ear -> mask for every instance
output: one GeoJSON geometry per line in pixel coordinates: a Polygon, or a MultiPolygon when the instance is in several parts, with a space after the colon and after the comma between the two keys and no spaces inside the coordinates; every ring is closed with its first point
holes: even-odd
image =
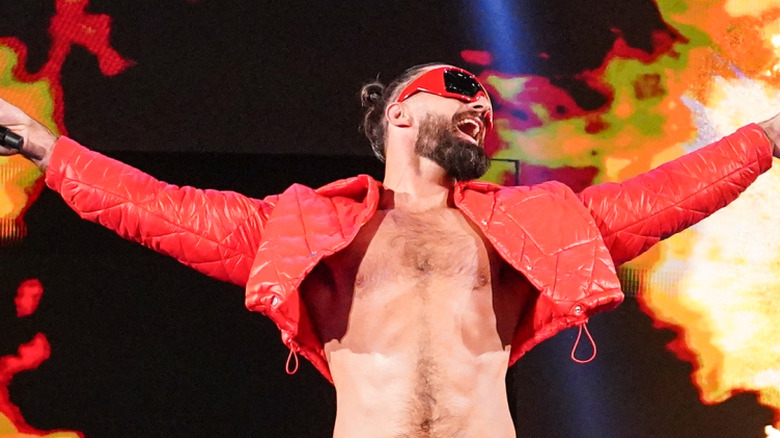
{"type": "Polygon", "coordinates": [[[402,103],[394,102],[386,108],[385,116],[389,124],[399,127],[411,127],[412,119],[410,108],[402,103]]]}

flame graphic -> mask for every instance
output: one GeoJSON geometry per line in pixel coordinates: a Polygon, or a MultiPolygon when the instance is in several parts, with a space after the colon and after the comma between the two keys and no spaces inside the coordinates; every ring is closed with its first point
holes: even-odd
{"type": "MultiPolygon", "coordinates": [[[[608,105],[590,113],[579,109],[568,94],[543,78],[528,75],[514,76],[488,70],[481,77],[495,95],[497,132],[493,140],[493,158],[519,159],[542,171],[521,177],[521,183],[534,182],[553,175],[578,190],[590,183],[624,180],[724,136],[744,124],[763,120],[780,111],[780,1],[658,0],[658,8],[670,29],[654,34],[655,51],[647,53],[630,49],[620,36],[599,69],[582,73],[583,80],[608,98],[608,105]]],[[[639,299],[645,311],[653,317],[657,326],[675,330],[679,337],[668,347],[682,359],[694,364],[693,380],[704,403],[718,403],[739,392],[756,391],[761,402],[775,410],[775,424],[766,427],[767,436],[777,436],[780,425],[780,330],[777,321],[780,294],[780,171],[778,163],[738,200],[696,227],[667,240],[622,269],[625,279],[640,278],[639,299]]],[[[486,178],[507,184],[513,170],[495,164],[486,178]]],[[[463,53],[464,59],[488,66],[492,57],[473,51],[463,53]]]]}
{"type": "MultiPolygon", "coordinates": [[[[55,134],[66,132],[64,125],[64,104],[62,100],[61,75],[63,65],[74,44],[82,46],[97,57],[101,72],[106,76],[118,74],[133,64],[110,47],[111,20],[107,15],[86,13],[89,0],[55,0],[55,14],[50,21],[49,32],[52,41],[47,61],[38,73],[32,74],[25,69],[27,51],[26,46],[16,38],[0,38],[0,97],[17,106],[44,124],[55,134]]],[[[20,156],[0,157],[0,244],[14,242],[24,237],[26,231],[22,220],[24,213],[36,199],[43,186],[41,174],[33,164],[20,156]]],[[[49,357],[50,347],[45,335],[39,333],[30,341],[20,346],[16,355],[11,355],[0,358],[0,437],[26,437],[75,438],[83,436],[77,432],[54,431],[50,433],[38,430],[27,424],[18,408],[10,402],[8,387],[14,375],[22,371],[34,369],[49,357]]],[[[22,283],[16,300],[18,317],[25,317],[35,312],[42,290],[40,283],[36,280],[22,283]]]]}
{"type": "MultiPolygon", "coordinates": [[[[45,335],[38,332],[30,341],[19,346],[17,354],[0,357],[0,438],[28,438],[37,437],[60,438],[79,438],[84,436],[80,433],[65,431],[46,432],[35,429],[25,422],[18,408],[11,403],[8,388],[14,376],[20,372],[35,369],[50,356],[50,346],[45,335]]],[[[39,280],[31,279],[20,283],[15,301],[19,318],[31,315],[35,311],[43,293],[43,287],[39,280]]]]}
{"type": "MultiPolygon", "coordinates": [[[[582,110],[567,92],[541,76],[518,76],[487,70],[482,77],[499,107],[491,152],[493,157],[523,160],[521,184],[552,178],[560,179],[577,189],[592,183],[621,180],[647,170],[725,134],[744,123],[763,119],[780,110],[780,5],[777,0],[658,0],[658,7],[669,28],[654,35],[655,48],[650,54],[633,48],[619,37],[599,68],[581,73],[580,79],[608,98],[605,106],[593,111],[582,110]]],[[[669,347],[683,359],[696,365],[692,376],[705,403],[717,403],[740,391],[757,391],[761,401],[778,413],[774,425],[766,428],[767,436],[780,436],[780,347],[776,346],[780,331],[773,322],[780,299],[780,235],[777,228],[779,176],[777,165],[735,203],[694,228],[667,241],[630,265],[625,271],[643,277],[639,298],[647,312],[654,317],[659,327],[673,328],[680,336],[669,347]]],[[[0,96],[25,110],[57,133],[65,133],[63,96],[60,79],[64,62],[75,43],[96,56],[103,75],[116,75],[132,65],[110,46],[111,21],[109,16],[88,13],[89,0],[54,0],[55,12],[48,27],[52,42],[45,65],[35,75],[26,70],[26,45],[14,38],[0,39],[0,96]]],[[[0,243],[23,237],[23,214],[41,190],[40,173],[23,158],[0,158],[0,243]]],[[[19,348],[17,354],[0,358],[0,437],[46,436],[67,437],[81,436],[75,432],[42,432],[30,427],[9,400],[8,385],[16,373],[35,368],[50,355],[47,338],[40,333],[19,348]]],[[[487,179],[510,183],[511,169],[494,166],[487,179]]],[[[464,57],[486,66],[492,61],[485,53],[464,52],[464,57]]],[[[19,310],[20,318],[35,311],[35,306],[19,310]]]]}
{"type": "MultiPolygon", "coordinates": [[[[46,125],[55,134],[66,133],[64,122],[64,104],[62,100],[61,75],[63,65],[74,44],[82,46],[97,57],[101,72],[108,76],[120,73],[133,64],[125,59],[110,46],[111,19],[107,15],[86,13],[89,0],[55,0],[55,14],[50,21],[49,32],[52,41],[47,61],[38,73],[32,74],[25,69],[27,50],[25,44],[15,38],[0,38],[0,96],[23,110],[46,125]]],[[[15,241],[24,237],[25,229],[22,220],[24,211],[33,203],[42,188],[40,173],[29,161],[17,156],[0,158],[0,244],[15,241]]]]}
{"type": "MultiPolygon", "coordinates": [[[[0,243],[12,242],[22,238],[26,234],[22,219],[25,209],[29,207],[42,189],[41,174],[35,165],[20,156],[0,157],[0,243]]],[[[0,97],[15,104],[35,118],[43,122],[54,132],[59,132],[52,118],[54,106],[51,97],[51,90],[45,80],[25,82],[16,79],[13,73],[19,64],[19,55],[14,49],[0,41],[0,97]]]]}

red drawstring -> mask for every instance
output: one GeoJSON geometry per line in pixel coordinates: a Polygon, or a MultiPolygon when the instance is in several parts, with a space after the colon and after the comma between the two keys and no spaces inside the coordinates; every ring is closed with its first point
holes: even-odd
{"type": "Polygon", "coordinates": [[[577,338],[571,352],[571,359],[576,362],[581,364],[585,364],[590,362],[596,357],[597,353],[597,348],[595,342],[588,329],[586,324],[579,325],[579,330],[577,338]],[[592,348],[592,355],[587,359],[583,360],[576,358],[575,354],[582,335],[583,330],[584,330],[591,344],[592,348]]]}
{"type": "Polygon", "coordinates": [[[297,355],[297,354],[292,346],[291,346],[286,363],[285,370],[286,371],[288,375],[292,375],[296,373],[298,369],[299,365],[299,361],[297,355]],[[295,361],[295,365],[294,369],[290,370],[291,357],[292,359],[293,357],[295,361]]]}

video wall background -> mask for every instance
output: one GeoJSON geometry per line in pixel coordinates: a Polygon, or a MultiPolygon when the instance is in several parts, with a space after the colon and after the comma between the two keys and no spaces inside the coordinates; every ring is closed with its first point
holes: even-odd
{"type": "MultiPolygon", "coordinates": [[[[0,97],[20,106],[53,129],[174,184],[233,190],[257,197],[280,192],[294,182],[315,186],[362,172],[381,178],[382,168],[359,131],[359,87],[377,77],[386,82],[411,65],[437,60],[461,65],[480,75],[493,95],[497,128],[488,145],[491,156],[514,162],[496,162],[486,178],[496,182],[530,184],[557,178],[577,190],[594,183],[622,180],[710,142],[746,123],[762,120],[780,110],[780,1],[683,0],[360,2],[345,3],[176,0],[165,2],[115,2],[91,0],[39,0],[0,3],[0,97]]],[[[241,288],[215,282],[77,218],[42,182],[35,167],[16,157],[0,161],[0,436],[101,437],[124,436],[330,436],[335,410],[334,390],[306,363],[294,377],[283,372],[287,352],[271,322],[244,309],[241,288]]],[[[590,325],[600,352],[594,362],[578,366],[568,358],[577,332],[565,332],[538,347],[511,369],[507,381],[518,436],[573,437],[769,437],[780,425],[780,352],[776,309],[780,301],[779,169],[777,165],[733,205],[621,269],[627,300],[619,309],[593,318],[590,325]]]]}

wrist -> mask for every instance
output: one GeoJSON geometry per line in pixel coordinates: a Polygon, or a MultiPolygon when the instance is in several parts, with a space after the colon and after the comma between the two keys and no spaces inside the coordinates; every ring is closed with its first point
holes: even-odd
{"type": "Polygon", "coordinates": [[[758,124],[762,129],[772,145],[772,152],[774,157],[780,158],[780,120],[777,115],[775,117],[759,123],[758,124]]]}
{"type": "Polygon", "coordinates": [[[56,142],[58,138],[47,129],[41,125],[30,130],[21,151],[20,152],[37,166],[42,172],[46,171],[56,142]]]}

